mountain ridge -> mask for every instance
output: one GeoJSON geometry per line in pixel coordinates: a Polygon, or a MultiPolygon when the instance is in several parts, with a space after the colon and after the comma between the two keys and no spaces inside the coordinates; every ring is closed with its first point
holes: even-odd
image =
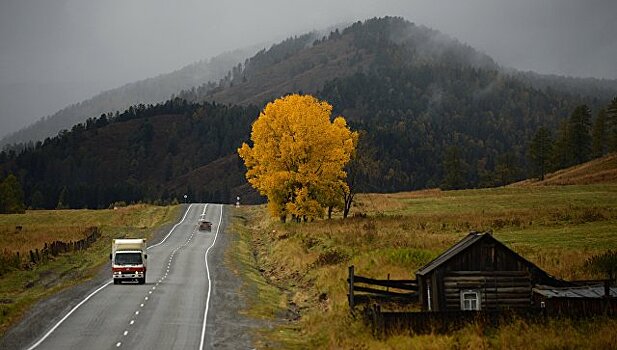
{"type": "MultiPolygon", "coordinates": [[[[442,37],[435,43],[425,41],[434,31],[416,26],[402,19],[388,17],[359,22],[319,39],[309,35],[287,39],[235,66],[217,83],[212,82],[182,93],[178,97],[156,105],[136,105],[121,113],[92,118],[54,137],[27,147],[22,151],[0,152],[0,176],[18,173],[30,206],[47,208],[66,203],[72,207],[106,207],[115,201],[169,202],[186,194],[196,201],[234,202],[237,195],[255,202],[261,199],[246,183],[243,166],[236,155],[237,148],[249,138],[251,125],[265,103],[279,95],[300,92],[311,93],[333,105],[335,114],[343,114],[352,129],[362,132],[359,163],[367,165],[356,171],[355,191],[395,192],[427,188],[464,188],[502,186],[532,176],[527,151],[529,143],[540,127],[547,127],[555,136],[578,106],[585,104],[595,112],[606,106],[606,98],[532,87],[530,83],[504,73],[491,59],[460,43],[448,47],[442,37]],[[269,80],[272,85],[259,88],[261,80],[269,80]],[[236,104],[232,97],[249,104],[236,104]]],[[[557,169],[571,164],[554,164],[557,169]]]]}
{"type": "MultiPolygon", "coordinates": [[[[127,84],[101,93],[88,99],[67,107],[24,128],[1,138],[0,147],[40,140],[54,135],[62,129],[67,129],[90,118],[123,110],[132,105],[158,103],[174,96],[179,96],[193,102],[214,101],[225,103],[261,105],[285,93],[294,92],[315,93],[321,89],[326,77],[330,79],[350,74],[350,69],[341,72],[336,70],[337,66],[329,61],[327,48],[323,48],[326,53],[313,52],[309,57],[295,57],[296,60],[305,60],[300,64],[291,61],[291,68],[304,73],[305,77],[278,67],[278,85],[264,77],[268,77],[268,71],[259,70],[255,73],[262,76],[251,79],[251,71],[255,72],[253,61],[259,61],[259,57],[273,56],[276,50],[285,51],[285,44],[299,41],[302,48],[311,48],[320,44],[333,45],[329,39],[338,37],[355,27],[362,27],[363,22],[357,22],[339,31],[336,25],[329,34],[320,37],[321,33],[315,31],[293,37],[261,50],[251,57],[249,52],[255,52],[260,45],[245,49],[239,49],[188,65],[173,72],[127,84]],[[331,67],[328,71],[313,69],[324,61],[331,67]],[[177,76],[184,76],[180,83],[164,81],[177,76]],[[311,69],[302,69],[303,64],[311,69]],[[212,70],[208,73],[208,64],[212,70]],[[112,102],[101,104],[105,100],[112,102]]],[[[374,18],[365,22],[384,20],[390,22],[389,38],[394,44],[399,45],[410,40],[421,43],[416,51],[431,54],[447,54],[452,44],[459,47],[457,55],[466,50],[468,62],[478,61],[477,66],[497,70],[525,82],[538,89],[551,89],[568,93],[607,99],[617,94],[617,80],[589,78],[581,78],[550,75],[498,66],[489,56],[441,32],[422,26],[418,26],[398,17],[386,17],[382,19],[374,18]],[[409,25],[418,29],[410,36],[409,25]]],[[[364,71],[368,61],[365,57],[360,58],[354,53],[352,65],[361,65],[364,71]]],[[[340,61],[346,57],[337,57],[340,61]]]]}

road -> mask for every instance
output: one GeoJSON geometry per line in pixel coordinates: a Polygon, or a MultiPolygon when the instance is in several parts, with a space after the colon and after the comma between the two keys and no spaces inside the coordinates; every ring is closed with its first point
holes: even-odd
{"type": "Polygon", "coordinates": [[[114,285],[110,280],[85,297],[83,301],[37,339],[28,349],[208,349],[213,340],[207,340],[208,334],[214,334],[213,325],[207,324],[212,292],[212,264],[219,263],[205,257],[216,248],[216,243],[223,219],[223,206],[212,204],[191,204],[182,219],[159,244],[148,246],[148,267],[145,285],[127,284],[114,285]],[[211,232],[199,231],[196,226],[202,212],[213,223],[211,232]]]}

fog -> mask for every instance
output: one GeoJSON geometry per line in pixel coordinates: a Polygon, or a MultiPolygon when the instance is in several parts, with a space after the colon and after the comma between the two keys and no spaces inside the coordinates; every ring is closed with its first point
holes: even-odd
{"type": "Polygon", "coordinates": [[[501,65],[541,73],[617,79],[617,0],[517,0],[424,1],[406,0],[318,0],[299,2],[276,0],[248,1],[164,0],[116,0],[94,1],[72,0],[1,0],[0,5],[0,137],[27,125],[68,105],[90,97],[99,92],[130,82],[175,70],[187,64],[241,47],[281,40],[292,35],[377,16],[401,16],[413,22],[438,30],[490,55],[501,65]]]}

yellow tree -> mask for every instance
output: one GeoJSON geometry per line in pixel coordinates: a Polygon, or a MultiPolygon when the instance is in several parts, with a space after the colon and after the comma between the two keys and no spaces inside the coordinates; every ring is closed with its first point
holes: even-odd
{"type": "Polygon", "coordinates": [[[344,118],[340,116],[331,121],[332,106],[311,96],[294,94],[276,100],[267,105],[253,125],[251,135],[252,147],[245,143],[237,150],[247,169],[246,177],[250,184],[268,199],[268,205],[270,212],[284,220],[289,216],[297,220],[324,216],[325,208],[342,202],[342,198],[337,200],[336,196],[346,189],[344,166],[348,163],[357,143],[358,134],[348,128],[344,118]]]}

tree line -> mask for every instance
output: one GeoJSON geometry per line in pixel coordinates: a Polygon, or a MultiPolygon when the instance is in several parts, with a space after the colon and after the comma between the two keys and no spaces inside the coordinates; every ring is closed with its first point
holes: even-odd
{"type": "Polygon", "coordinates": [[[543,180],[546,173],[559,169],[582,163],[592,159],[600,157],[611,152],[617,152],[617,96],[604,108],[600,108],[592,121],[592,110],[586,105],[578,105],[567,120],[562,121],[555,136],[548,127],[540,127],[531,141],[529,147],[529,156],[532,166],[532,175],[536,176],[543,180]]]}

